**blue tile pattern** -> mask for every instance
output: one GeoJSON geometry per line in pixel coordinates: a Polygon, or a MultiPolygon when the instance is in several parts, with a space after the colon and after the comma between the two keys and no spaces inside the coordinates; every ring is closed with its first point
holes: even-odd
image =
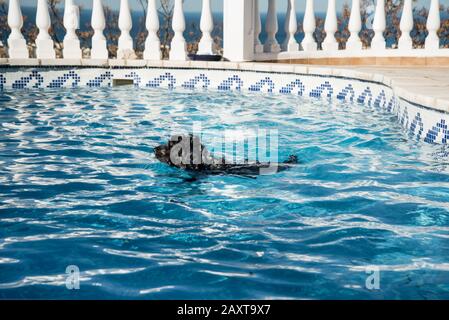
{"type": "Polygon", "coordinates": [[[267,92],[272,93],[274,89],[275,86],[273,82],[270,77],[269,78],[268,76],[263,79],[262,79],[249,87],[248,90],[254,92],[260,92],[263,87],[267,85],[268,87],[267,92]]]}
{"type": "Polygon", "coordinates": [[[67,73],[60,76],[50,82],[47,86],[49,88],[59,88],[65,86],[65,85],[69,79],[73,79],[72,86],[73,87],[77,87],[81,79],[80,76],[74,71],[72,70],[67,73]]]}
{"type": "Polygon", "coordinates": [[[195,89],[197,85],[197,84],[201,82],[203,85],[200,87],[203,89],[207,89],[210,85],[211,82],[207,76],[203,73],[199,74],[201,75],[196,76],[193,78],[188,80],[182,84],[182,87],[186,89],[195,89]]]}
{"type": "Polygon", "coordinates": [[[333,88],[329,82],[330,81],[325,81],[324,83],[314,89],[312,89],[309,95],[310,97],[321,98],[324,91],[328,92],[327,93],[326,97],[331,98],[333,94],[333,88]]]}
{"type": "Polygon", "coordinates": [[[149,81],[146,85],[146,87],[151,87],[153,88],[160,87],[163,82],[166,81],[167,81],[167,86],[169,89],[173,89],[174,88],[176,83],[176,79],[171,73],[167,72],[155,78],[154,79],[149,81]]]}
{"type": "Polygon", "coordinates": [[[6,85],[6,79],[1,73],[0,75],[0,90],[3,90],[4,88],[5,83],[6,85]]]}
{"type": "Polygon", "coordinates": [[[141,78],[136,72],[132,71],[131,73],[125,75],[125,78],[131,78],[133,80],[133,84],[135,87],[139,87],[141,83],[141,78]]]}
{"type": "Polygon", "coordinates": [[[361,104],[364,104],[368,106],[371,106],[373,97],[370,87],[366,87],[365,89],[360,95],[357,99],[357,102],[361,104]]]}
{"type": "Polygon", "coordinates": [[[36,80],[35,84],[30,87],[34,88],[38,88],[43,84],[44,80],[44,78],[40,75],[38,71],[34,70],[27,76],[23,77],[22,77],[14,82],[12,85],[13,90],[14,89],[22,89],[28,87],[28,84],[34,79],[36,80]]]}
{"type": "Polygon", "coordinates": [[[354,90],[351,84],[349,84],[337,95],[337,99],[343,100],[347,100],[348,94],[349,96],[349,100],[352,101],[354,100],[355,94],[354,90]]]}
{"type": "Polygon", "coordinates": [[[442,143],[446,144],[449,138],[449,133],[448,126],[445,120],[441,119],[438,123],[429,130],[428,131],[425,138],[424,139],[425,142],[431,143],[435,143],[436,139],[440,134],[442,135],[441,140],[442,143]]]}
{"type": "Polygon", "coordinates": [[[305,91],[305,87],[302,81],[298,79],[297,79],[293,81],[292,82],[281,88],[279,92],[285,94],[291,94],[296,87],[298,89],[297,94],[298,95],[303,96],[303,95],[305,91]]]}
{"type": "Polygon", "coordinates": [[[64,67],[42,68],[37,67],[23,70],[3,68],[0,73],[0,91],[9,87],[13,89],[36,88],[48,87],[55,88],[70,86],[75,87],[84,84],[89,87],[111,86],[112,79],[127,78],[133,79],[134,86],[155,87],[165,86],[171,89],[175,88],[178,80],[182,88],[215,89],[228,91],[232,90],[256,92],[264,91],[272,93],[277,92],[284,94],[294,94],[319,98],[324,97],[357,102],[363,105],[372,106],[379,110],[389,112],[397,116],[398,122],[414,136],[429,143],[449,143],[449,132],[448,128],[449,114],[440,113],[415,104],[410,103],[395,96],[390,88],[378,84],[366,85],[366,81],[349,80],[331,77],[301,76],[290,74],[285,74],[280,77],[276,74],[266,74],[261,77],[261,72],[225,73],[213,70],[202,70],[194,76],[189,70],[173,68],[169,70],[165,69],[129,69],[125,67],[112,69],[96,68],[80,68],[68,69],[64,67]],[[323,79],[324,82],[317,86],[317,80],[323,79]],[[252,84],[245,87],[244,81],[252,84]]]}
{"type": "Polygon", "coordinates": [[[420,140],[423,132],[424,130],[424,125],[421,116],[420,112],[418,112],[412,122],[409,129],[411,134],[414,135],[416,135],[418,140],[420,140]],[[417,133],[416,131],[417,129],[417,133]]]}
{"type": "Polygon", "coordinates": [[[231,90],[233,85],[235,84],[235,90],[241,91],[239,90],[241,90],[243,86],[243,82],[241,78],[237,75],[234,75],[225,80],[223,80],[217,88],[219,90],[224,90],[226,91],[231,90]]]}
{"type": "Polygon", "coordinates": [[[378,96],[374,101],[374,106],[378,109],[384,109],[386,105],[386,99],[385,92],[383,89],[378,96]]]}
{"type": "Polygon", "coordinates": [[[107,86],[111,86],[111,82],[110,81],[112,77],[112,73],[110,71],[106,71],[106,72],[99,75],[100,76],[95,77],[91,80],[90,80],[85,84],[89,87],[99,87],[103,84],[105,80],[109,80],[107,82],[107,86]]]}

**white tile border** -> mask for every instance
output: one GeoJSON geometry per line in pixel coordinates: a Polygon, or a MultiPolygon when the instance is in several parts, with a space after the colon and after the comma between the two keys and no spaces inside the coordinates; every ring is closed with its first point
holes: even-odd
{"type": "Polygon", "coordinates": [[[391,87],[395,93],[399,97],[409,101],[438,111],[449,112],[449,100],[441,98],[436,98],[421,94],[417,94],[409,90],[402,85],[394,85],[394,80],[389,76],[383,75],[381,70],[377,73],[375,69],[372,71],[363,71],[341,67],[332,67],[313,65],[299,65],[276,63],[244,62],[240,63],[232,62],[179,61],[161,60],[146,60],[138,59],[134,60],[116,59],[101,60],[83,59],[8,59],[2,58],[0,61],[0,69],[2,65],[13,66],[75,66],[91,66],[107,68],[122,67],[149,68],[173,68],[225,70],[265,72],[270,73],[285,73],[326,76],[345,77],[365,81],[373,81],[391,87]]]}

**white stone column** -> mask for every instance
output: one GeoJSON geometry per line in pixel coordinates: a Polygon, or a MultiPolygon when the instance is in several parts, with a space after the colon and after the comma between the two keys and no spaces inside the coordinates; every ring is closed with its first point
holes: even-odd
{"type": "Polygon", "coordinates": [[[281,45],[281,49],[284,51],[286,51],[290,36],[289,29],[289,25],[291,10],[291,1],[289,0],[287,0],[287,10],[285,16],[284,29],[285,35],[285,39],[281,45]]]}
{"type": "Polygon", "coordinates": [[[92,38],[92,42],[91,59],[108,59],[108,55],[107,44],[106,39],[103,33],[106,25],[105,17],[104,12],[103,5],[101,0],[93,0],[93,5],[91,21],[91,25],[94,30],[94,34],[92,38]]]}
{"type": "Polygon", "coordinates": [[[282,49],[289,52],[294,52],[299,50],[299,45],[295,38],[295,36],[297,29],[297,24],[296,11],[295,0],[288,0],[288,6],[286,15],[286,19],[284,29],[285,27],[286,38],[282,46],[282,49]]]}
{"type": "Polygon", "coordinates": [[[160,48],[161,50],[160,40],[157,34],[159,27],[159,20],[156,3],[156,0],[148,0],[148,4],[146,22],[146,27],[148,31],[148,35],[145,42],[144,59],[151,60],[161,60],[162,57],[160,48]]]}
{"type": "Polygon", "coordinates": [[[131,36],[130,37],[130,32],[132,28],[132,20],[131,13],[128,0],[121,0],[120,4],[119,19],[118,23],[121,34],[118,40],[118,44],[117,57],[119,59],[126,59],[134,56],[134,51],[133,40],[131,36]]]}
{"type": "Polygon", "coordinates": [[[440,27],[441,20],[440,19],[440,6],[438,0],[431,0],[431,3],[427,20],[426,26],[429,33],[425,41],[425,49],[432,50],[439,50],[439,42],[440,40],[437,33],[440,27]]]}
{"type": "Polygon", "coordinates": [[[231,61],[244,61],[253,60],[254,58],[255,21],[257,20],[255,17],[255,8],[253,0],[223,0],[223,33],[224,57],[231,61]]]}
{"type": "Polygon", "coordinates": [[[186,42],[183,34],[185,30],[185,18],[183,10],[183,0],[175,0],[174,7],[172,23],[172,27],[174,32],[175,33],[171,43],[170,56],[170,60],[178,60],[183,61],[187,60],[187,53],[186,42]]]}
{"type": "Polygon", "coordinates": [[[213,30],[214,26],[213,17],[211,8],[210,4],[210,0],[203,0],[202,5],[202,10],[200,24],[200,28],[202,33],[202,37],[199,43],[198,48],[198,54],[213,55],[213,48],[214,42],[211,34],[213,30]]]}
{"type": "Polygon", "coordinates": [[[267,35],[267,39],[264,45],[264,51],[274,53],[280,52],[281,49],[275,37],[278,30],[278,24],[276,8],[276,0],[268,0],[268,7],[267,14],[266,23],[265,27],[267,35]]]}
{"type": "Polygon", "coordinates": [[[384,38],[383,33],[386,27],[385,4],[385,0],[377,0],[375,15],[373,23],[373,29],[375,33],[371,43],[371,49],[376,50],[382,50],[386,48],[386,42],[384,38]]]}
{"type": "Polygon", "coordinates": [[[66,34],[63,41],[63,57],[70,59],[82,59],[82,54],[80,46],[80,42],[76,34],[76,29],[80,28],[79,27],[79,9],[75,4],[74,6],[73,0],[65,0],[65,4],[63,22],[66,30],[66,34]]]}
{"type": "Polygon", "coordinates": [[[36,39],[36,57],[39,59],[55,59],[56,57],[53,41],[50,36],[48,31],[51,25],[50,15],[49,14],[47,0],[38,0],[37,6],[36,17],[36,25],[39,29],[39,33],[36,39]]]}
{"type": "Polygon", "coordinates": [[[352,0],[352,5],[349,23],[348,28],[350,32],[350,36],[346,44],[346,50],[362,50],[362,43],[359,36],[360,31],[362,26],[360,10],[360,0],[352,0]]]}
{"type": "Polygon", "coordinates": [[[254,0],[254,52],[257,53],[262,53],[263,51],[263,46],[261,42],[259,37],[262,29],[260,14],[259,4],[259,0],[254,0]]]}
{"type": "Polygon", "coordinates": [[[326,37],[323,42],[322,46],[324,51],[338,51],[339,46],[337,41],[335,37],[335,33],[337,32],[338,28],[336,5],[335,0],[328,0],[328,5],[326,17],[325,22],[324,29],[326,33],[326,37]]]}
{"type": "Polygon", "coordinates": [[[315,33],[316,25],[314,9],[314,0],[307,0],[306,5],[304,16],[303,27],[305,35],[303,40],[301,44],[304,51],[317,51],[317,44],[313,36],[314,31],[315,33]]]}
{"type": "Polygon", "coordinates": [[[413,47],[413,43],[410,34],[413,28],[414,23],[413,19],[413,15],[412,0],[405,0],[402,14],[400,24],[401,35],[398,42],[398,50],[411,50],[413,47]]]}
{"type": "Polygon", "coordinates": [[[11,30],[11,32],[7,40],[9,49],[9,57],[13,59],[17,58],[20,59],[25,59],[29,57],[29,53],[27,47],[26,42],[21,32],[21,29],[23,25],[23,19],[21,10],[19,0],[10,0],[9,4],[8,13],[8,24],[11,30]]]}

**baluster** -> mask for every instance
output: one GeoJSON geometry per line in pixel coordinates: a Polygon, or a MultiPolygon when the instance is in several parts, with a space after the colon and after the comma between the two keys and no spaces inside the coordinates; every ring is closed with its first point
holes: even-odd
{"type": "Polygon", "coordinates": [[[259,7],[259,0],[254,0],[254,13],[255,17],[254,36],[254,52],[257,53],[262,53],[263,51],[263,46],[261,43],[259,36],[262,29],[261,22],[259,7]]]}
{"type": "Polygon", "coordinates": [[[75,4],[74,6],[73,0],[65,0],[65,4],[63,22],[66,30],[66,34],[63,41],[63,57],[73,59],[82,59],[82,54],[80,46],[80,42],[77,36],[75,31],[79,28],[79,9],[75,4]]]}
{"type": "Polygon", "coordinates": [[[429,33],[425,41],[425,49],[434,50],[439,49],[439,38],[437,32],[439,30],[441,21],[440,20],[440,6],[438,0],[432,0],[430,7],[426,26],[429,33]]]}
{"type": "Polygon", "coordinates": [[[27,47],[26,42],[21,32],[21,29],[23,25],[23,19],[21,10],[19,0],[10,0],[9,4],[8,13],[8,24],[11,30],[11,32],[7,40],[9,48],[9,57],[12,58],[25,59],[29,57],[29,53],[27,47]]]}
{"type": "Polygon", "coordinates": [[[383,33],[386,27],[385,6],[385,0],[377,0],[375,15],[373,23],[373,29],[375,33],[371,43],[371,48],[375,50],[382,50],[386,48],[386,43],[384,38],[383,33]]]}
{"type": "Polygon", "coordinates": [[[326,36],[323,42],[322,47],[323,45],[323,50],[328,51],[338,51],[339,46],[335,36],[336,31],[337,33],[338,27],[336,8],[335,0],[328,0],[328,6],[327,11],[324,28],[326,33],[326,36]]]}
{"type": "Polygon", "coordinates": [[[352,5],[349,23],[348,27],[350,32],[350,36],[347,42],[346,47],[347,50],[362,50],[362,43],[359,36],[359,32],[361,31],[361,23],[360,4],[360,0],[352,0],[352,5]]]}
{"type": "Polygon", "coordinates": [[[145,44],[144,59],[153,60],[161,60],[160,40],[157,34],[159,27],[159,19],[156,4],[156,0],[149,0],[148,5],[146,21],[146,27],[148,31],[148,36],[147,36],[145,44]]]}
{"type": "Polygon", "coordinates": [[[288,6],[285,25],[286,37],[286,38],[283,45],[283,49],[289,52],[299,51],[299,45],[295,38],[295,34],[297,30],[297,24],[296,13],[295,0],[288,0],[288,6]]]}
{"type": "Polygon", "coordinates": [[[38,0],[37,6],[36,17],[36,24],[39,29],[39,33],[36,39],[36,57],[39,59],[55,59],[56,57],[53,41],[50,36],[48,31],[51,25],[50,15],[48,9],[47,0],[38,0]]]}
{"type": "Polygon", "coordinates": [[[118,44],[117,57],[119,59],[126,59],[134,57],[133,40],[130,35],[130,31],[132,28],[132,19],[128,0],[121,0],[120,4],[119,19],[118,24],[119,22],[119,27],[121,34],[118,40],[118,44]]]}
{"type": "Polygon", "coordinates": [[[402,14],[400,24],[401,36],[398,42],[398,49],[403,50],[409,50],[413,48],[413,43],[410,34],[413,28],[414,21],[413,20],[413,15],[412,0],[405,0],[402,14]]]}
{"type": "Polygon", "coordinates": [[[305,35],[303,40],[301,44],[304,51],[317,51],[317,44],[313,36],[313,34],[316,28],[316,25],[314,9],[314,0],[307,0],[306,5],[304,16],[303,27],[305,35]]]}
{"type": "Polygon", "coordinates": [[[202,10],[200,23],[200,27],[202,34],[202,36],[198,46],[198,54],[204,54],[209,55],[213,54],[213,46],[214,42],[211,35],[214,26],[213,22],[213,18],[210,4],[210,0],[203,0],[202,5],[202,10]]]}
{"type": "Polygon", "coordinates": [[[281,44],[281,48],[283,51],[287,51],[288,44],[290,36],[289,29],[289,25],[291,9],[291,1],[289,0],[287,0],[287,11],[285,15],[284,29],[285,35],[285,39],[283,43],[281,44]]]}
{"type": "Polygon", "coordinates": [[[175,0],[174,7],[172,24],[172,28],[175,33],[171,43],[170,60],[179,60],[183,61],[187,60],[187,53],[186,42],[183,33],[185,29],[185,19],[183,9],[183,0],[175,0]]]}
{"type": "Polygon", "coordinates": [[[275,37],[278,30],[278,23],[276,9],[276,5],[275,0],[269,0],[267,14],[266,23],[265,27],[267,35],[267,39],[264,45],[264,51],[274,53],[280,52],[281,49],[275,37]]]}
{"type": "Polygon", "coordinates": [[[108,59],[108,53],[106,39],[103,33],[106,25],[105,18],[102,1],[100,0],[94,0],[93,5],[91,21],[92,28],[94,29],[94,34],[92,38],[92,42],[91,59],[108,59]]]}

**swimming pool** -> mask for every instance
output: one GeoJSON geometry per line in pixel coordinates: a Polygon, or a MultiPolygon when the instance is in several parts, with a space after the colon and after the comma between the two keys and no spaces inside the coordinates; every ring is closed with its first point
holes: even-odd
{"type": "Polygon", "coordinates": [[[449,170],[447,146],[420,142],[399,125],[395,115],[350,101],[313,100],[291,95],[269,95],[258,93],[176,90],[157,88],[109,87],[99,88],[4,90],[0,95],[0,298],[186,298],[285,298],[326,299],[415,298],[449,298],[449,170]],[[295,153],[301,163],[290,170],[254,178],[230,176],[211,176],[189,181],[185,172],[165,166],[154,158],[153,147],[166,141],[173,132],[189,132],[200,123],[204,144],[213,148],[225,130],[237,140],[262,130],[277,130],[279,161],[295,153]],[[66,289],[66,267],[76,265],[80,272],[80,290],[66,289]],[[367,277],[379,270],[380,289],[366,287],[367,277]]]}

